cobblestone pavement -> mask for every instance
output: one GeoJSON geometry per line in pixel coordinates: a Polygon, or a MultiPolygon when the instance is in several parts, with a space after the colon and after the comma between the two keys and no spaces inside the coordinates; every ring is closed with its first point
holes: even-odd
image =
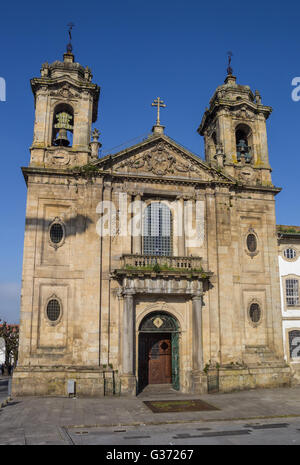
{"type": "Polygon", "coordinates": [[[109,397],[100,399],[82,398],[29,398],[14,398],[0,410],[0,444],[128,444],[269,444],[300,444],[300,387],[268,390],[254,390],[223,394],[213,394],[198,396],[177,395],[170,394],[162,396],[152,394],[130,398],[113,398],[109,397]],[[174,413],[152,413],[142,400],[199,398],[219,408],[219,410],[209,411],[174,413]]]}

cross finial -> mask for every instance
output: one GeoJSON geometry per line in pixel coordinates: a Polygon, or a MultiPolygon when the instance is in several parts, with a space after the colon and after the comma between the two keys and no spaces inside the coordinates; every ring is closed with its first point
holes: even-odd
{"type": "Polygon", "coordinates": [[[70,22],[67,26],[69,27],[68,31],[69,37],[69,43],[67,45],[67,53],[72,53],[73,48],[72,47],[72,42],[71,44],[72,37],[71,32],[73,27],[75,26],[74,23],[70,22]]]}
{"type": "Polygon", "coordinates": [[[157,97],[152,104],[152,106],[156,106],[157,108],[157,117],[156,126],[160,126],[160,107],[165,108],[163,107],[167,107],[166,106],[163,101],[163,100],[160,99],[160,97],[157,97]]]}

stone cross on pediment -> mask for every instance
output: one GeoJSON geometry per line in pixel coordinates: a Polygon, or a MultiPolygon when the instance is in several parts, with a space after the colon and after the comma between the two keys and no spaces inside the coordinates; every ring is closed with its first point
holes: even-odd
{"type": "Polygon", "coordinates": [[[152,106],[156,106],[157,108],[157,118],[156,125],[159,126],[160,124],[160,108],[162,108],[166,107],[163,100],[158,97],[157,97],[152,104],[152,106]]]}

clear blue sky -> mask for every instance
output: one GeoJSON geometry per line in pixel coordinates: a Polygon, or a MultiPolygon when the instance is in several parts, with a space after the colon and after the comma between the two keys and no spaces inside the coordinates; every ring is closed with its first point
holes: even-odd
{"type": "Polygon", "coordinates": [[[162,111],[161,121],[166,127],[166,133],[195,153],[203,157],[203,143],[196,131],[205,108],[216,87],[224,82],[226,67],[226,51],[233,50],[232,66],[238,82],[260,90],[264,104],[272,106],[274,110],[268,122],[269,151],[274,183],[284,188],[277,198],[277,224],[300,224],[298,203],[300,156],[299,140],[300,104],[291,100],[292,78],[300,75],[300,45],[299,28],[300,6],[298,1],[259,1],[245,2],[237,1],[161,0],[59,1],[44,2],[30,0],[1,3],[0,57],[0,77],[5,78],[7,86],[7,102],[0,102],[1,154],[0,190],[1,194],[0,263],[0,316],[10,322],[18,322],[26,196],[26,187],[19,167],[28,165],[33,130],[34,108],[29,79],[39,75],[41,64],[62,58],[67,40],[67,23],[74,22],[73,43],[76,61],[91,67],[95,81],[101,86],[101,93],[97,126],[100,132],[104,151],[149,132],[155,119],[155,111],[150,104],[157,95],[163,98],[168,107],[162,111]]]}

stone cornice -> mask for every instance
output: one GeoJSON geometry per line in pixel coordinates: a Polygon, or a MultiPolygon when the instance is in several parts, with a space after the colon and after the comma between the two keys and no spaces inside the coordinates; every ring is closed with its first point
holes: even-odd
{"type": "Polygon", "coordinates": [[[94,101],[93,110],[92,120],[94,123],[97,119],[98,108],[98,104],[100,93],[100,87],[96,84],[90,82],[86,80],[76,79],[66,74],[67,75],[59,76],[54,78],[44,77],[32,78],[30,82],[35,101],[36,101],[36,94],[40,89],[44,88],[51,89],[55,90],[61,88],[65,84],[67,84],[80,92],[85,91],[89,92],[92,96],[94,101]]]}
{"type": "Polygon", "coordinates": [[[206,110],[201,121],[200,125],[197,130],[198,133],[203,136],[205,130],[207,126],[214,118],[217,112],[224,108],[228,108],[231,113],[245,106],[252,110],[256,114],[262,113],[267,120],[272,111],[272,107],[254,103],[246,99],[242,99],[237,101],[234,101],[231,99],[222,98],[222,99],[216,97],[211,103],[210,108],[206,110]]]}
{"type": "Polygon", "coordinates": [[[97,170],[86,173],[83,171],[68,169],[59,169],[35,167],[21,167],[26,182],[27,184],[28,177],[32,175],[65,177],[77,179],[104,178],[119,182],[117,181],[145,182],[155,184],[159,184],[188,185],[196,187],[203,187],[210,186],[214,187],[218,186],[222,186],[239,191],[240,190],[244,190],[256,192],[271,192],[277,194],[283,189],[275,186],[253,186],[241,183],[240,181],[234,180],[223,180],[219,179],[207,180],[192,178],[169,177],[165,176],[161,178],[154,175],[136,174],[128,174],[116,173],[109,171],[97,171],[97,170]]]}

